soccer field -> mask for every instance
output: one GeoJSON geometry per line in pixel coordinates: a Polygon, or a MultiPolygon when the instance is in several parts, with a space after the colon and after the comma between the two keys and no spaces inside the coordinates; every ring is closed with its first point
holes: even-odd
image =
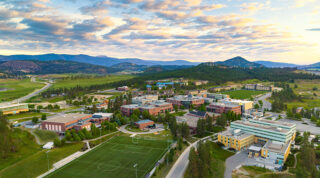
{"type": "Polygon", "coordinates": [[[73,161],[49,175],[47,177],[71,178],[72,177],[97,177],[124,178],[135,177],[136,170],[133,166],[137,163],[137,173],[138,177],[144,177],[153,168],[155,164],[164,154],[168,147],[168,142],[161,140],[134,139],[124,136],[116,136],[86,154],[77,159],[73,161]]]}

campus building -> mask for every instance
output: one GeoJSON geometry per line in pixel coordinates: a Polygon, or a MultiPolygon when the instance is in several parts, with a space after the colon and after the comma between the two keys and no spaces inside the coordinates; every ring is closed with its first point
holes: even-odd
{"type": "Polygon", "coordinates": [[[54,117],[44,121],[41,124],[41,129],[46,130],[54,131],[58,133],[63,133],[67,130],[73,129],[74,128],[78,130],[85,128],[90,129],[91,124],[90,120],[92,119],[92,115],[91,114],[87,114],[71,113],[72,114],[67,114],[54,116],[54,117]]]}
{"type": "Polygon", "coordinates": [[[12,104],[14,105],[10,105],[0,106],[0,112],[4,113],[3,114],[3,115],[16,114],[20,113],[21,112],[25,112],[29,111],[28,104],[12,104]]]}
{"type": "Polygon", "coordinates": [[[233,112],[237,114],[241,114],[242,113],[241,110],[241,106],[235,104],[227,103],[223,103],[215,102],[213,103],[212,103],[206,107],[207,111],[210,112],[216,113],[220,114],[230,112],[228,111],[233,112]]]}
{"type": "Polygon", "coordinates": [[[199,90],[189,90],[184,93],[187,95],[191,95],[196,96],[207,97],[207,90],[203,89],[199,90]]]}
{"type": "Polygon", "coordinates": [[[158,95],[145,95],[143,96],[133,97],[132,99],[132,103],[135,104],[144,104],[151,103],[158,100],[158,95]]]}
{"type": "Polygon", "coordinates": [[[219,102],[228,104],[232,104],[241,106],[241,110],[243,113],[253,108],[253,101],[241,100],[226,98],[225,99],[219,100],[219,102]]]}
{"type": "Polygon", "coordinates": [[[250,119],[248,120],[241,120],[235,121],[231,123],[230,130],[222,132],[218,134],[218,141],[227,147],[232,148],[236,150],[249,150],[249,157],[255,157],[260,156],[265,159],[269,162],[281,165],[286,161],[287,157],[290,152],[290,144],[295,140],[296,125],[294,124],[282,122],[263,119],[250,119]]]}
{"type": "Polygon", "coordinates": [[[130,117],[134,110],[138,109],[141,113],[142,112],[146,110],[148,111],[150,115],[157,115],[160,113],[170,112],[173,111],[173,105],[170,103],[166,102],[163,100],[158,100],[150,103],[142,104],[138,104],[122,105],[120,109],[123,114],[130,117]]]}
{"type": "Polygon", "coordinates": [[[129,87],[127,86],[121,86],[123,87],[118,87],[117,90],[120,91],[128,91],[129,89],[129,87]]]}
{"type": "Polygon", "coordinates": [[[196,96],[188,95],[189,96],[182,95],[178,95],[170,98],[167,98],[166,101],[173,104],[174,105],[176,105],[180,107],[183,106],[187,108],[188,108],[192,105],[196,106],[200,106],[200,105],[204,104],[204,98],[196,96]]]}
{"type": "Polygon", "coordinates": [[[135,124],[138,128],[142,130],[147,127],[155,127],[155,125],[154,121],[148,120],[142,120],[135,122],[135,124]]]}
{"type": "Polygon", "coordinates": [[[211,98],[217,100],[226,99],[230,98],[229,95],[216,93],[208,93],[207,96],[207,98],[211,98]]]}
{"type": "Polygon", "coordinates": [[[194,81],[193,84],[197,86],[202,85],[208,84],[208,81],[206,80],[197,80],[199,81],[194,81]]]}
{"type": "Polygon", "coordinates": [[[266,91],[271,91],[273,90],[273,86],[266,86],[259,84],[246,84],[245,87],[245,89],[250,90],[266,91]]]}

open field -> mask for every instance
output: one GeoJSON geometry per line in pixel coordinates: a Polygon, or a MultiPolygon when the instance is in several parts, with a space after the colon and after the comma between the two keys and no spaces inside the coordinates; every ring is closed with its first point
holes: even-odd
{"type": "Polygon", "coordinates": [[[246,90],[234,90],[230,91],[226,91],[221,93],[230,95],[230,98],[239,99],[250,99],[250,98],[255,96],[258,95],[263,94],[268,92],[266,91],[262,91],[246,90]]]}
{"type": "MultiPolygon", "coordinates": [[[[3,178],[13,178],[11,177],[17,178],[34,177],[38,176],[42,174],[48,170],[48,162],[46,152],[47,150],[40,150],[33,154],[31,154],[25,155],[24,159],[21,160],[15,163],[11,163],[10,166],[9,166],[4,169],[0,170],[0,177],[3,178]]],[[[78,142],[80,143],[68,144],[59,148],[55,148],[51,150],[48,154],[50,168],[52,167],[53,163],[54,163],[78,151],[83,147],[83,142],[78,142]]]]}
{"type": "Polygon", "coordinates": [[[0,91],[0,102],[8,101],[16,99],[26,95],[32,92],[36,89],[38,89],[44,86],[44,84],[36,82],[31,82],[30,79],[21,79],[23,80],[15,79],[0,79],[0,88],[3,88],[7,90],[3,91],[0,91]]]}
{"type": "Polygon", "coordinates": [[[87,86],[99,84],[104,84],[118,81],[125,80],[135,77],[132,75],[107,75],[109,76],[104,76],[94,77],[94,76],[86,78],[80,78],[70,79],[72,78],[57,79],[53,85],[52,88],[69,88],[74,87],[78,85],[81,86],[87,86]]]}
{"type": "Polygon", "coordinates": [[[5,117],[9,120],[12,119],[25,118],[39,117],[37,118],[41,117],[42,113],[32,112],[24,112],[26,113],[21,113],[13,115],[9,115],[5,117]]]}
{"type": "Polygon", "coordinates": [[[295,93],[296,93],[303,96],[304,99],[300,102],[298,101],[286,103],[288,107],[288,108],[297,107],[303,107],[309,109],[311,109],[315,107],[319,107],[320,105],[320,80],[296,80],[294,84],[290,84],[290,87],[294,89],[295,93]],[[313,88],[318,88],[317,90],[313,90],[313,88]],[[297,88],[294,87],[295,83],[297,86],[297,88]],[[313,95],[316,94],[316,96],[313,95]]]}
{"type": "Polygon", "coordinates": [[[2,170],[17,162],[24,159],[33,154],[40,151],[42,149],[36,144],[33,134],[32,136],[29,132],[19,129],[14,129],[14,131],[12,135],[11,136],[16,139],[19,140],[20,140],[18,146],[18,151],[14,153],[10,153],[8,157],[4,159],[2,158],[0,158],[0,177],[2,177],[2,170]]]}
{"type": "Polygon", "coordinates": [[[155,164],[162,156],[165,152],[168,146],[168,142],[157,140],[135,139],[125,136],[117,136],[99,146],[86,154],[54,172],[47,177],[116,177],[120,178],[121,177],[127,178],[128,177],[135,177],[136,170],[133,165],[137,164],[137,173],[138,177],[143,177],[152,169],[155,164]]]}

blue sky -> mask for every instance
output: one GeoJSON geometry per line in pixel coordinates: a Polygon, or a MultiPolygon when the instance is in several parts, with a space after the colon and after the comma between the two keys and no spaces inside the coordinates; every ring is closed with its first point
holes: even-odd
{"type": "Polygon", "coordinates": [[[131,57],[149,60],[173,60],[210,61],[224,60],[236,56],[242,56],[252,61],[261,60],[307,64],[320,62],[320,1],[316,0],[1,0],[0,5],[0,54],[6,55],[15,54],[32,54],[55,53],[101,55],[123,58],[131,57]]]}

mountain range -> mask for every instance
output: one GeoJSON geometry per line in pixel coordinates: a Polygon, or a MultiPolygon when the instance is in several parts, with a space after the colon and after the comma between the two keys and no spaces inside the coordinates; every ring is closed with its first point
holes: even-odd
{"type": "Polygon", "coordinates": [[[91,56],[82,54],[76,55],[63,54],[59,54],[49,53],[51,54],[33,55],[16,55],[6,56],[0,55],[0,61],[19,60],[33,60],[44,61],[59,60],[72,61],[86,63],[97,65],[99,65],[109,67],[116,64],[123,63],[133,63],[133,64],[150,66],[157,65],[197,65],[200,63],[196,62],[191,62],[183,60],[167,61],[160,61],[144,60],[136,58],[121,58],[123,59],[104,56],[91,56]]]}

